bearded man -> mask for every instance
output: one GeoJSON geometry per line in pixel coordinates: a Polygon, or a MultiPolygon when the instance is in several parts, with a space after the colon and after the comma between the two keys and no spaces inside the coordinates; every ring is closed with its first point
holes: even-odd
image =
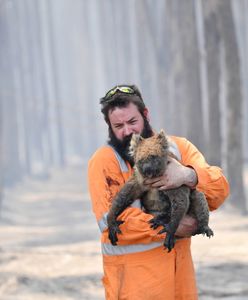
{"type": "MultiPolygon", "coordinates": [[[[191,236],[195,231],[197,225],[195,219],[185,215],[178,228],[176,234],[179,238],[171,252],[165,251],[163,245],[164,235],[157,235],[161,228],[154,230],[150,227],[149,221],[154,217],[144,212],[138,199],[120,215],[120,219],[125,222],[120,226],[122,234],[118,235],[118,245],[113,247],[108,238],[107,215],[113,199],[124,184],[133,173],[133,161],[129,153],[129,145],[133,133],[140,134],[145,138],[152,136],[154,132],[150,124],[149,112],[138,88],[134,85],[119,85],[108,91],[100,101],[101,111],[108,126],[109,132],[108,144],[98,149],[91,158],[88,165],[88,180],[93,209],[102,235],[101,239],[104,271],[103,282],[105,290],[106,299],[111,300],[123,299],[134,300],[161,300],[188,299],[193,300],[197,299],[197,292],[194,269],[190,250],[191,236]]],[[[205,194],[210,210],[216,209],[223,203],[229,192],[229,185],[220,168],[215,166],[209,166],[204,157],[194,145],[186,139],[181,137],[169,136],[170,150],[178,159],[170,158],[170,162],[163,176],[147,180],[145,184],[160,190],[175,188],[184,185],[197,189],[205,194]]]]}

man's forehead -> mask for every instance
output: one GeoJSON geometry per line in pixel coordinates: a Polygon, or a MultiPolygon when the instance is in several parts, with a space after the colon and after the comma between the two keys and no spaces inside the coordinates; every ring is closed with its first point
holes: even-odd
{"type": "Polygon", "coordinates": [[[125,118],[130,119],[136,116],[139,116],[140,114],[140,113],[137,106],[135,104],[131,103],[130,102],[127,106],[123,107],[114,107],[113,109],[109,110],[108,116],[112,119],[125,118]]]}

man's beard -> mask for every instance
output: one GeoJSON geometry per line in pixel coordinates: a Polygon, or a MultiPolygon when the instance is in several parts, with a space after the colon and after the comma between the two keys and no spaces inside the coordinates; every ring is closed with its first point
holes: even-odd
{"type": "MultiPolygon", "coordinates": [[[[125,137],[123,140],[119,140],[114,134],[113,130],[112,129],[110,125],[109,127],[109,135],[108,144],[112,146],[124,160],[129,162],[132,167],[133,167],[134,163],[133,157],[129,154],[129,149],[130,143],[132,136],[132,134],[129,134],[131,135],[125,137]]],[[[152,136],[153,135],[153,131],[147,119],[144,116],[144,127],[140,135],[144,138],[147,138],[152,136]]]]}

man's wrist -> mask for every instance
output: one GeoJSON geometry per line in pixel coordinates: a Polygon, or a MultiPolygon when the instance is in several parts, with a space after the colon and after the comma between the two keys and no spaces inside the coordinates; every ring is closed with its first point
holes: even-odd
{"type": "Polygon", "coordinates": [[[185,180],[184,184],[190,187],[190,188],[194,188],[197,185],[198,181],[197,173],[195,171],[192,167],[185,167],[185,180]]]}

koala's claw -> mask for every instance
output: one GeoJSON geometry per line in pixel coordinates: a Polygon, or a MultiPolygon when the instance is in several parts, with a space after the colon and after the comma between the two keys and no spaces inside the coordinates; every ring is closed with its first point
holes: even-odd
{"type": "Polygon", "coordinates": [[[163,226],[164,228],[159,231],[158,234],[166,233],[170,232],[170,229],[168,224],[163,224],[163,226]]]}
{"type": "Polygon", "coordinates": [[[206,236],[210,238],[210,237],[214,236],[214,234],[212,230],[208,227],[204,232],[203,234],[205,235],[206,233],[206,236]]]}
{"type": "Polygon", "coordinates": [[[109,234],[108,236],[110,240],[112,245],[117,245],[118,239],[117,234],[121,234],[122,233],[119,227],[119,225],[123,224],[124,222],[125,221],[120,221],[116,220],[115,222],[110,225],[112,226],[109,226],[109,234]]]}
{"type": "Polygon", "coordinates": [[[150,228],[155,229],[156,229],[160,226],[162,226],[160,225],[164,226],[164,222],[160,219],[158,217],[154,217],[154,218],[148,221],[151,225],[150,224],[150,228]]]}
{"type": "Polygon", "coordinates": [[[214,234],[212,230],[212,229],[207,226],[204,227],[198,230],[195,234],[202,234],[203,236],[205,235],[210,238],[213,236],[214,236],[214,234]]]}
{"type": "Polygon", "coordinates": [[[174,247],[175,243],[175,239],[173,234],[169,234],[169,232],[166,236],[164,243],[165,249],[166,247],[169,253],[174,247]]]}

